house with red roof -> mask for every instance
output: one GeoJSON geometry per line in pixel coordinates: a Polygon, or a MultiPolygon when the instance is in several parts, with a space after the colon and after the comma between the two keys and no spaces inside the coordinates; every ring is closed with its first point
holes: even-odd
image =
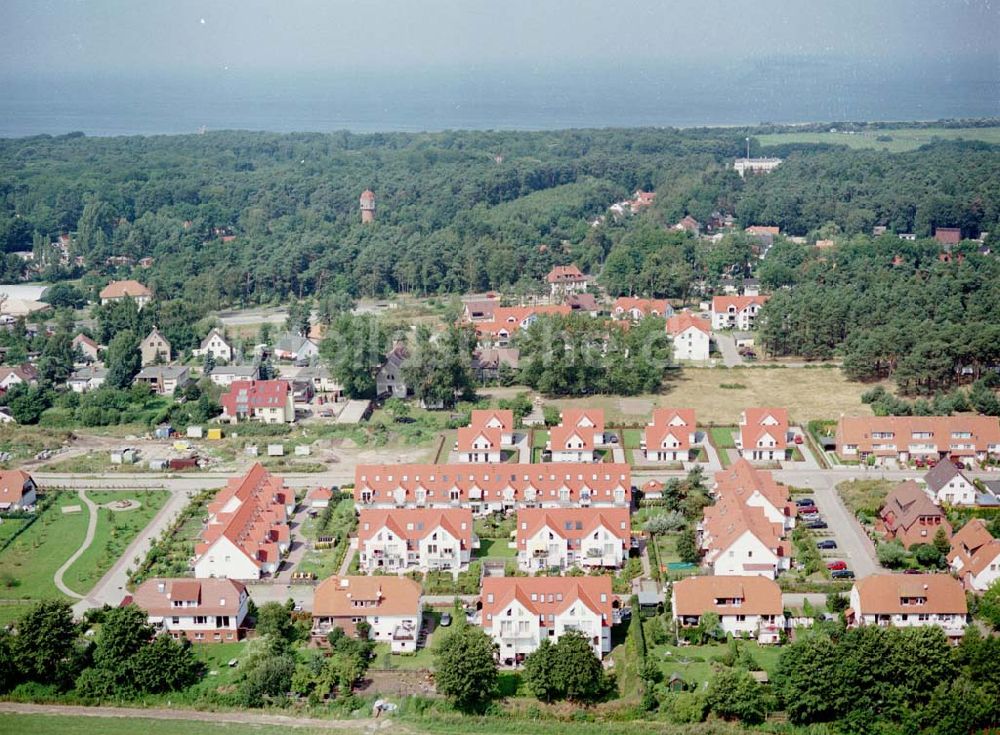
{"type": "Polygon", "coordinates": [[[102,305],[130,298],[134,300],[138,308],[145,306],[152,298],[153,294],[146,286],[134,280],[112,281],[102,289],[99,295],[102,305]]]}
{"type": "Polygon", "coordinates": [[[521,507],[555,508],[584,506],[629,507],[631,500],[631,470],[629,465],[616,463],[476,464],[410,464],[356,465],[353,492],[357,508],[452,507],[469,507],[475,515],[497,512],[509,512],[521,507]]]}
{"type": "Polygon", "coordinates": [[[359,567],[366,572],[380,570],[390,572],[402,572],[414,569],[423,570],[445,570],[457,573],[468,565],[473,548],[479,547],[478,539],[474,533],[472,512],[467,508],[405,508],[401,509],[364,509],[360,511],[357,534],[357,546],[359,553],[359,567]]]}
{"type": "Polygon", "coordinates": [[[783,408],[765,407],[750,407],[741,413],[739,421],[739,430],[736,443],[742,457],[750,461],[780,461],[785,459],[788,442],[789,427],[787,410],[783,408]]]}
{"type": "Polygon", "coordinates": [[[690,453],[697,440],[695,413],[693,409],[679,408],[658,408],[653,411],[651,422],[644,428],[644,438],[641,447],[647,460],[651,462],[682,462],[690,460],[690,453]]]}
{"type": "Polygon", "coordinates": [[[575,264],[563,266],[556,266],[546,275],[546,280],[550,287],[551,295],[556,296],[585,291],[589,280],[587,276],[583,274],[575,264]]]}
{"type": "Polygon", "coordinates": [[[934,503],[927,491],[912,480],[897,485],[887,496],[875,524],[877,531],[883,535],[886,541],[898,540],[907,548],[920,543],[932,543],[939,530],[943,530],[948,539],[953,533],[945,511],[934,503]]]}
{"type": "Polygon", "coordinates": [[[460,462],[469,463],[501,462],[501,430],[497,428],[485,427],[478,428],[467,426],[458,429],[455,447],[460,462]]]}
{"type": "Polygon", "coordinates": [[[513,411],[509,409],[472,409],[470,417],[470,428],[500,429],[500,444],[507,446],[514,444],[513,434],[515,422],[513,411]]]}
{"type": "Polygon", "coordinates": [[[421,584],[405,576],[386,575],[372,576],[351,575],[329,577],[316,586],[312,610],[313,622],[311,634],[314,638],[323,642],[334,628],[340,628],[350,637],[357,635],[356,624],[364,620],[369,626],[369,637],[374,640],[388,643],[392,653],[413,653],[417,649],[423,606],[421,584]]]}
{"type": "Polygon", "coordinates": [[[772,472],[755,468],[746,459],[740,459],[727,468],[715,474],[712,494],[716,497],[736,500],[748,506],[761,508],[770,523],[780,524],[786,532],[795,528],[797,516],[797,506],[791,499],[788,488],[774,479],[772,472]]]}
{"type": "Polygon", "coordinates": [[[288,520],[296,504],[293,491],[285,486],[283,479],[268,472],[261,464],[257,463],[243,477],[230,479],[225,487],[221,489],[207,507],[208,519],[195,546],[195,578],[256,579],[278,571],[283,555],[289,551],[291,542],[288,520]]]}
{"type": "Polygon", "coordinates": [[[769,299],[768,295],[744,296],[734,295],[713,296],[711,313],[713,330],[735,329],[742,331],[750,331],[755,327],[756,319],[760,310],[769,299]]]}
{"type": "Polygon", "coordinates": [[[567,631],[577,631],[588,639],[596,655],[602,656],[610,652],[613,611],[619,604],[612,590],[610,576],[564,577],[485,577],[482,584],[479,623],[497,645],[500,664],[509,666],[519,664],[546,639],[554,642],[567,631]]]}
{"type": "Polygon", "coordinates": [[[317,510],[328,507],[333,497],[333,491],[329,488],[317,487],[309,491],[306,496],[306,502],[309,508],[317,510]]]}
{"type": "Polygon", "coordinates": [[[735,637],[753,637],[761,644],[777,644],[785,627],[785,620],[781,589],[775,581],[761,577],[735,576],[691,576],[674,583],[672,589],[672,616],[678,627],[692,627],[698,625],[702,616],[711,613],[717,615],[723,631],[735,637]]]}
{"type": "Polygon", "coordinates": [[[131,602],[147,613],[150,625],[178,640],[184,638],[197,643],[234,642],[244,637],[250,598],[246,586],[240,582],[228,579],[153,578],[141,583],[131,598],[131,602]]]}
{"type": "Polygon", "coordinates": [[[991,584],[1000,578],[1000,539],[995,539],[989,531],[984,520],[977,518],[969,520],[951,539],[951,549],[947,556],[951,570],[959,577],[967,591],[982,592],[989,588],[991,584]]]}
{"type": "Polygon", "coordinates": [[[939,626],[953,642],[961,638],[968,623],[968,610],[966,596],[961,583],[949,574],[892,574],[872,575],[856,581],[850,593],[850,607],[844,612],[849,627],[873,625],[899,627],[939,626]]]}
{"type": "Polygon", "coordinates": [[[633,297],[618,297],[612,307],[612,316],[621,319],[630,319],[634,321],[639,321],[647,317],[669,318],[674,312],[673,308],[666,299],[652,299],[633,297]]]}
{"type": "Polygon", "coordinates": [[[576,567],[587,569],[600,568],[619,569],[627,558],[631,543],[631,526],[629,509],[623,508],[582,507],[553,509],[524,508],[517,510],[516,527],[516,542],[520,569],[526,572],[554,569],[564,570],[576,567]]]}
{"type": "Polygon", "coordinates": [[[890,459],[905,463],[915,459],[935,461],[944,458],[985,461],[989,457],[1000,457],[1000,422],[996,417],[972,415],[955,415],[951,416],[891,416],[841,417],[835,433],[836,453],[841,459],[866,461],[871,454],[879,461],[890,459]]]}
{"type": "Polygon", "coordinates": [[[488,344],[500,347],[506,347],[518,332],[531,326],[541,315],[569,315],[572,311],[571,307],[565,304],[553,305],[496,307],[492,312],[492,318],[474,322],[477,338],[481,344],[488,344]]]}
{"type": "Polygon", "coordinates": [[[550,438],[547,444],[553,462],[593,462],[595,458],[595,448],[606,444],[604,432],[605,425],[603,409],[568,409],[561,413],[561,423],[550,429],[550,438]]]}
{"type": "Polygon", "coordinates": [[[710,356],[711,330],[708,321],[685,310],[668,318],[666,324],[666,331],[672,342],[674,360],[694,361],[703,362],[708,360],[710,356]]]}
{"type": "Polygon", "coordinates": [[[259,421],[270,424],[291,423],[295,422],[295,413],[293,393],[288,382],[284,380],[235,380],[230,384],[228,392],[221,395],[220,402],[223,409],[221,419],[234,423],[243,420],[259,421]]]}
{"type": "Polygon", "coordinates": [[[37,501],[37,486],[31,475],[23,470],[6,470],[0,472],[0,511],[18,511],[35,505],[37,501]]]}

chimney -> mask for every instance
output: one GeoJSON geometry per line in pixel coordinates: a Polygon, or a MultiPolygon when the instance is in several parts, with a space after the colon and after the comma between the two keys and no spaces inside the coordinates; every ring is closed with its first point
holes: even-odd
{"type": "Polygon", "coordinates": [[[166,586],[165,582],[161,581],[156,584],[158,585],[157,586],[158,592],[162,594],[166,592],[166,586]]]}

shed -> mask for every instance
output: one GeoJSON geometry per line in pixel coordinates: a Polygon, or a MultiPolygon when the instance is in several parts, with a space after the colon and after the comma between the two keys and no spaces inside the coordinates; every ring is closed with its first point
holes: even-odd
{"type": "Polygon", "coordinates": [[[154,432],[157,439],[169,439],[174,431],[173,427],[168,424],[164,424],[157,427],[154,432]]]}
{"type": "Polygon", "coordinates": [[[283,444],[268,444],[267,449],[267,456],[274,457],[279,457],[284,456],[285,453],[283,444]]]}
{"type": "Polygon", "coordinates": [[[248,456],[257,457],[259,453],[258,445],[246,445],[244,449],[244,453],[248,456]]]}
{"type": "Polygon", "coordinates": [[[221,440],[223,437],[223,433],[221,428],[209,428],[207,434],[207,438],[210,440],[221,440]]]}
{"type": "Polygon", "coordinates": [[[161,458],[155,459],[149,459],[148,465],[151,470],[158,471],[162,471],[168,468],[168,460],[161,458]]]}
{"type": "Polygon", "coordinates": [[[674,671],[670,676],[667,682],[667,687],[669,691],[683,691],[687,688],[687,684],[680,674],[674,671]]]}
{"type": "Polygon", "coordinates": [[[203,438],[203,427],[199,426],[188,426],[186,431],[186,435],[188,438],[199,439],[203,438]]]}
{"type": "Polygon", "coordinates": [[[311,445],[296,445],[294,449],[294,454],[297,456],[307,456],[311,455],[311,445]]]}

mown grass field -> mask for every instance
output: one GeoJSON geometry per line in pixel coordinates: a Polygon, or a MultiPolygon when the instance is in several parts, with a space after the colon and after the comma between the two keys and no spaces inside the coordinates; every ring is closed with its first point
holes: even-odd
{"type": "Polygon", "coordinates": [[[988,127],[986,128],[957,128],[887,129],[856,134],[823,132],[795,132],[755,136],[762,146],[767,146],[794,143],[821,143],[847,146],[853,149],[878,149],[893,152],[902,152],[914,150],[937,139],[981,141],[1000,145],[1000,127],[988,127]],[[878,141],[877,137],[890,137],[888,141],[878,141]]]}
{"type": "MultiPolygon", "coordinates": [[[[33,525],[0,554],[0,578],[17,580],[15,585],[0,588],[0,598],[33,600],[64,597],[55,587],[53,577],[58,568],[77,550],[85,538],[89,514],[83,502],[75,492],[60,493],[55,501],[33,525]],[[67,514],[62,512],[63,506],[81,506],[80,512],[67,514]]],[[[120,499],[133,498],[143,503],[139,509],[108,514],[103,508],[98,509],[98,520],[93,543],[64,575],[64,582],[74,591],[84,595],[114,563],[126,547],[149,522],[169,496],[165,491],[88,491],[88,497],[99,505],[120,499]]],[[[20,611],[11,612],[12,607],[0,606],[0,614],[14,618],[20,611]]]]}
{"type": "Polygon", "coordinates": [[[782,406],[787,408],[792,421],[803,424],[810,420],[836,418],[841,414],[862,416],[871,414],[870,406],[861,403],[860,396],[873,385],[848,382],[838,368],[762,367],[744,368],[704,368],[684,370],[658,394],[631,397],[599,396],[549,400],[545,403],[560,408],[603,408],[609,424],[646,425],[654,407],[687,407],[695,409],[698,424],[735,424],[741,411],[751,406],[782,406]],[[746,386],[738,389],[721,389],[722,383],[746,386]]]}

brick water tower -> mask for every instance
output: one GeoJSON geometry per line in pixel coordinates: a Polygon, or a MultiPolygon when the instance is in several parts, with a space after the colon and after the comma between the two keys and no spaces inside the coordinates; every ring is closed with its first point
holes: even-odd
{"type": "Polygon", "coordinates": [[[362,223],[372,223],[375,219],[375,194],[370,189],[366,189],[360,196],[360,201],[361,219],[362,223]]]}

